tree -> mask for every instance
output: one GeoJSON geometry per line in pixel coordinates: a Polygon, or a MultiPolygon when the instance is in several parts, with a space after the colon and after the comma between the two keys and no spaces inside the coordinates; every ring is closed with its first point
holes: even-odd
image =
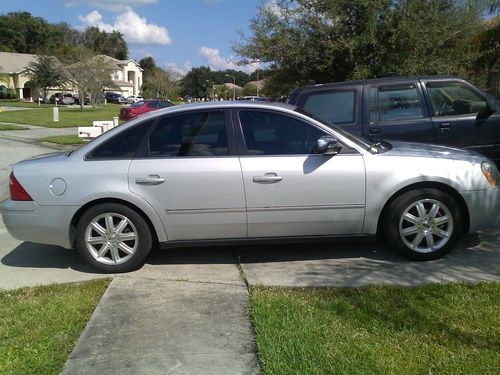
{"type": "Polygon", "coordinates": [[[97,54],[104,54],[119,59],[127,59],[128,48],[122,34],[116,31],[108,33],[96,27],[90,27],[83,31],[75,29],[65,22],[54,24],[50,24],[42,18],[33,16],[27,12],[15,12],[0,15],[0,50],[5,51],[21,53],[55,55],[62,58],[67,52],[77,54],[72,49],[84,47],[93,51],[97,54]]]}
{"type": "Polygon", "coordinates": [[[51,56],[40,55],[37,62],[31,63],[30,62],[27,74],[32,82],[42,89],[43,93],[43,100],[47,102],[47,90],[51,87],[62,87],[68,82],[67,72],[59,61],[55,57],[51,56]]]}
{"type": "Polygon", "coordinates": [[[4,15],[0,15],[0,50],[5,51],[23,53],[35,53],[46,52],[46,47],[51,45],[53,41],[51,37],[50,25],[44,19],[37,17],[32,17],[30,13],[26,12],[14,12],[4,15]]]}
{"type": "Polygon", "coordinates": [[[80,110],[83,111],[84,99],[89,94],[91,103],[95,105],[99,96],[102,92],[104,87],[113,88],[114,84],[111,78],[111,74],[113,73],[113,67],[112,62],[103,55],[95,56],[87,52],[82,52],[82,54],[77,62],[68,67],[68,74],[77,93],[80,99],[80,110]]]}
{"type": "Polygon", "coordinates": [[[120,32],[114,31],[108,33],[94,26],[88,28],[81,34],[81,44],[99,54],[103,54],[121,60],[127,59],[128,53],[128,48],[123,36],[120,32]]]}
{"type": "Polygon", "coordinates": [[[141,90],[143,94],[148,97],[152,97],[168,99],[170,97],[172,97],[176,89],[176,83],[171,77],[168,72],[160,68],[156,67],[144,78],[144,82],[141,90]]]}
{"type": "Polygon", "coordinates": [[[203,66],[201,67],[193,68],[181,79],[180,84],[180,91],[182,96],[186,96],[190,95],[196,98],[201,98],[205,97],[213,81],[211,73],[212,73],[211,68],[203,66]]]}
{"type": "Polygon", "coordinates": [[[250,25],[251,36],[242,36],[242,42],[233,46],[244,62],[259,60],[270,65],[270,79],[267,83],[275,93],[287,94],[289,89],[313,81],[319,83],[376,77],[391,72],[410,75],[443,73],[468,75],[470,62],[474,57],[474,52],[463,54],[468,43],[481,24],[480,7],[465,7],[461,1],[446,0],[278,0],[272,3],[263,3],[250,25]]]}

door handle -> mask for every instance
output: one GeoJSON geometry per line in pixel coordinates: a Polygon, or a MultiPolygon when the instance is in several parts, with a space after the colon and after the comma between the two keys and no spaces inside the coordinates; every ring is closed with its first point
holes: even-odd
{"type": "Polygon", "coordinates": [[[379,134],[381,131],[381,129],[377,127],[372,127],[369,129],[369,133],[372,134],[379,134]]]}
{"type": "Polygon", "coordinates": [[[158,175],[149,175],[146,177],[140,177],[135,180],[136,184],[150,186],[158,185],[163,183],[164,181],[165,183],[165,178],[162,178],[158,175]]]}
{"type": "Polygon", "coordinates": [[[444,133],[445,130],[450,130],[451,128],[451,123],[447,122],[443,123],[441,123],[440,126],[441,133],[444,133]]]}
{"type": "Polygon", "coordinates": [[[283,180],[283,176],[278,176],[276,173],[272,172],[268,173],[266,173],[262,176],[254,176],[253,178],[253,182],[263,184],[271,184],[279,182],[283,180]]]}

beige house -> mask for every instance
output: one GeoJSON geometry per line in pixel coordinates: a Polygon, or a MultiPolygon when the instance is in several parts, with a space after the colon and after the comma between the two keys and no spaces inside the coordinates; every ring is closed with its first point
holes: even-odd
{"type": "Polygon", "coordinates": [[[36,98],[38,94],[38,89],[33,83],[29,81],[29,78],[26,73],[28,69],[29,64],[38,60],[36,55],[5,52],[0,52],[0,87],[11,88],[15,89],[20,98],[24,98],[26,100],[30,100],[34,97],[36,98]]]}
{"type": "MultiPolygon", "coordinates": [[[[28,101],[36,100],[39,95],[39,90],[37,86],[30,81],[27,73],[30,63],[35,62],[39,58],[35,55],[5,52],[0,52],[0,88],[14,88],[21,99],[28,101]]],[[[111,88],[106,91],[121,92],[123,96],[138,95],[143,81],[142,74],[143,70],[137,62],[133,60],[118,60],[108,56],[104,56],[112,63],[114,70],[111,77],[117,88],[111,88]]],[[[53,88],[49,91],[72,91],[71,88],[53,88]]]]}
{"type": "Polygon", "coordinates": [[[108,91],[120,92],[125,97],[132,95],[139,95],[143,80],[142,74],[143,70],[140,66],[139,63],[134,60],[120,60],[107,56],[101,55],[106,58],[112,63],[114,70],[111,77],[118,90],[114,89],[105,90],[108,91]]]}

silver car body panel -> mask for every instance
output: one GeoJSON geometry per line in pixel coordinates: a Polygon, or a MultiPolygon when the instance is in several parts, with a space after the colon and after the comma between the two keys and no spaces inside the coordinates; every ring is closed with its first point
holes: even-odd
{"type": "Polygon", "coordinates": [[[129,190],[138,197],[142,197],[154,207],[164,222],[169,240],[184,240],[226,238],[241,238],[247,235],[246,224],[245,197],[240,165],[238,157],[200,157],[188,158],[142,159],[136,159],[131,162],[128,177],[129,190]],[[165,182],[151,186],[138,184],[136,180],[154,175],[165,178],[165,182]]]}
{"type": "Polygon", "coordinates": [[[500,225],[500,188],[491,188],[481,171],[481,164],[487,158],[469,151],[439,146],[393,142],[393,149],[376,155],[345,134],[295,111],[293,106],[278,104],[235,102],[217,103],[176,106],[151,112],[107,132],[69,155],[63,154],[36,158],[17,163],[13,168],[16,178],[33,198],[34,202],[6,201],[2,207],[3,218],[7,228],[13,236],[22,240],[72,247],[71,220],[82,206],[103,199],[119,200],[137,207],[149,218],[160,242],[170,241],[334,235],[372,235],[376,233],[381,212],[388,200],[400,190],[414,184],[428,182],[444,184],[458,192],[467,206],[470,216],[470,231],[500,225]],[[353,154],[322,155],[212,157],[118,160],[84,160],[87,153],[116,134],[142,121],[166,114],[216,108],[247,108],[272,110],[298,117],[334,136],[343,144],[358,152],[353,154]],[[150,175],[165,179],[164,183],[152,186],[137,184],[136,180],[150,175]],[[277,183],[262,183],[261,178],[283,177],[277,183]],[[58,180],[57,189],[50,187],[58,180]]]}

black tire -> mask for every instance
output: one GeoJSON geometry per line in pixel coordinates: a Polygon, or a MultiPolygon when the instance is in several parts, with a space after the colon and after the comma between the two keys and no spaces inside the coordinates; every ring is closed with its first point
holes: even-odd
{"type": "Polygon", "coordinates": [[[153,243],[150,229],[144,218],[134,210],[126,206],[114,203],[106,203],[94,206],[85,211],[78,222],[76,230],[76,246],[82,258],[99,271],[106,273],[120,273],[132,271],[143,265],[153,243]],[[99,230],[106,229],[106,233],[102,234],[91,226],[92,221],[100,226],[99,230]],[[104,242],[92,244],[87,242],[87,236],[91,237],[104,242]],[[121,232],[115,231],[123,223],[124,227],[121,232]],[[108,220],[112,220],[109,226],[113,228],[108,234],[108,220]],[[101,256],[97,256],[100,251],[105,253],[101,256]],[[128,252],[123,251],[120,246],[125,248],[128,252]],[[109,247],[104,248],[105,244],[109,247]]]}
{"type": "Polygon", "coordinates": [[[455,199],[446,192],[431,188],[424,188],[409,191],[401,195],[391,202],[385,211],[382,223],[382,229],[386,240],[391,247],[413,260],[423,261],[441,258],[453,249],[463,231],[463,219],[461,210],[455,199]]]}

